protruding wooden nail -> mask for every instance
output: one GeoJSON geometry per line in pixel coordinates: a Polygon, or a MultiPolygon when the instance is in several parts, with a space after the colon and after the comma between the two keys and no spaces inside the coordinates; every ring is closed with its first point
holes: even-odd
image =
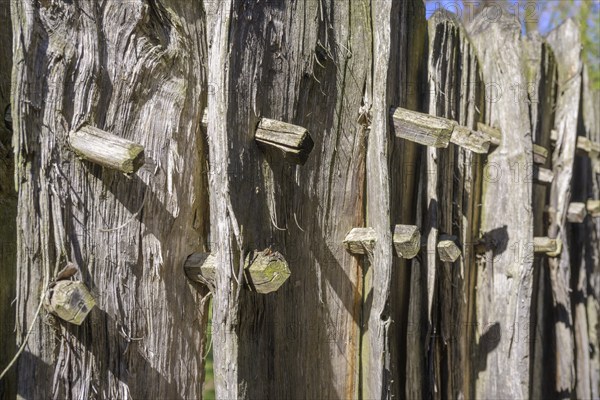
{"type": "Polygon", "coordinates": [[[482,132],[472,130],[466,127],[456,124],[453,129],[450,141],[455,144],[479,154],[486,154],[489,152],[490,142],[490,137],[482,132]]]}
{"type": "Polygon", "coordinates": [[[393,238],[394,246],[397,256],[407,259],[412,259],[417,255],[420,249],[421,234],[417,226],[411,225],[395,225],[394,229],[393,238]]]}
{"type": "Polygon", "coordinates": [[[546,162],[549,153],[547,149],[543,147],[536,144],[533,144],[533,160],[534,164],[540,165],[544,165],[546,162]]]}
{"type": "Polygon", "coordinates": [[[477,124],[477,129],[481,132],[487,135],[490,139],[491,146],[492,145],[497,146],[501,145],[502,135],[500,130],[480,122],[478,123],[477,124]]]}
{"type": "Polygon", "coordinates": [[[343,242],[344,245],[348,252],[355,254],[368,254],[373,252],[374,247],[376,243],[376,231],[372,228],[353,228],[347,235],[343,242]]]}
{"type": "Polygon", "coordinates": [[[457,237],[450,235],[440,235],[439,240],[437,246],[438,254],[441,261],[446,262],[454,262],[461,256],[461,251],[457,244],[457,237]]]}
{"type": "Polygon", "coordinates": [[[581,223],[584,221],[587,214],[586,205],[585,203],[573,202],[569,204],[567,215],[568,222],[575,223],[581,223]]]}
{"type": "Polygon", "coordinates": [[[79,325],[83,322],[96,303],[91,294],[83,282],[79,281],[62,280],[57,282],[48,290],[45,305],[47,310],[58,317],[67,322],[79,325]]]}
{"type": "MultiPolygon", "coordinates": [[[[248,254],[244,266],[247,288],[258,293],[265,294],[275,291],[290,277],[291,272],[285,258],[278,252],[269,249],[262,251],[254,251],[248,254]]],[[[204,284],[212,290],[215,290],[215,284],[216,256],[209,253],[194,253],[188,257],[184,264],[184,270],[186,275],[190,280],[204,284]]]]}
{"type": "Polygon", "coordinates": [[[314,143],[308,131],[303,127],[267,118],[262,118],[259,123],[255,133],[255,139],[258,145],[266,151],[273,150],[283,154],[284,159],[297,164],[304,164],[306,161],[314,145],[314,143]]]}
{"type": "Polygon", "coordinates": [[[97,164],[126,173],[135,173],[144,163],[144,147],[138,144],[94,127],[88,126],[83,126],[79,130],[70,132],[68,136],[68,142],[70,146],[77,155],[84,159],[97,164]]]}
{"type": "Polygon", "coordinates": [[[546,237],[534,237],[534,253],[545,253],[549,256],[555,257],[561,253],[562,249],[562,244],[560,239],[553,239],[546,237]]]}
{"type": "Polygon", "coordinates": [[[586,137],[582,136],[577,136],[577,153],[582,156],[587,156],[592,158],[597,157],[600,153],[600,143],[594,142],[586,137]]]}
{"type": "Polygon", "coordinates": [[[600,200],[597,200],[589,199],[586,204],[586,207],[588,212],[592,217],[597,218],[595,217],[600,217],[600,200]]]}
{"type": "Polygon", "coordinates": [[[551,170],[534,165],[533,168],[533,179],[535,183],[544,184],[551,184],[554,178],[554,174],[551,170]]]}
{"type": "Polygon", "coordinates": [[[428,146],[439,148],[444,148],[448,147],[454,126],[455,122],[448,119],[417,112],[398,107],[393,110],[392,118],[395,129],[395,136],[428,146]]]}

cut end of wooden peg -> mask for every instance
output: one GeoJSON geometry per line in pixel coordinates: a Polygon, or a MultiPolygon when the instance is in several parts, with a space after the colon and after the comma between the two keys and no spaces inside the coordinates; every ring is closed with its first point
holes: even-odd
{"type": "Polygon", "coordinates": [[[70,147],[79,157],[102,166],[126,173],[135,173],[144,163],[144,147],[138,144],[94,127],[88,126],[83,126],[79,130],[70,132],[68,136],[68,142],[70,147]]]}
{"type": "Polygon", "coordinates": [[[551,170],[534,165],[533,168],[533,179],[535,183],[544,184],[551,184],[554,178],[554,174],[551,170]]]}
{"type": "Polygon", "coordinates": [[[437,246],[438,254],[441,261],[446,262],[455,262],[461,255],[461,251],[457,244],[457,237],[450,235],[440,235],[439,240],[437,246]]]}
{"type": "Polygon", "coordinates": [[[558,239],[553,239],[546,237],[534,237],[534,253],[544,253],[552,257],[558,256],[562,250],[562,242],[558,239]]]}
{"type": "Polygon", "coordinates": [[[600,217],[600,200],[597,200],[589,199],[586,204],[586,208],[588,213],[593,217],[596,218],[596,217],[600,217]]]}
{"type": "Polygon", "coordinates": [[[597,157],[600,153],[600,144],[592,141],[586,137],[582,136],[577,136],[577,153],[581,156],[585,156],[593,158],[597,157]]]}
{"type": "Polygon", "coordinates": [[[417,255],[420,249],[421,235],[417,226],[409,225],[394,225],[393,241],[395,250],[397,256],[406,259],[412,259],[417,255]]]}
{"type": "Polygon", "coordinates": [[[48,290],[47,297],[45,303],[46,309],[53,314],[65,321],[77,325],[81,325],[89,313],[96,304],[94,299],[88,289],[83,282],[79,281],[62,280],[55,283],[55,285],[48,290]]]}
{"type": "Polygon", "coordinates": [[[308,131],[303,127],[279,121],[266,118],[262,118],[257,127],[255,134],[255,140],[259,146],[266,151],[275,151],[276,153],[283,154],[284,159],[292,163],[303,165],[307,161],[308,157],[314,146],[314,143],[308,131]]]}
{"type": "Polygon", "coordinates": [[[450,141],[455,144],[478,154],[488,154],[491,141],[490,143],[490,137],[482,132],[472,130],[466,127],[456,124],[453,129],[451,139],[450,141]]]}
{"type": "Polygon", "coordinates": [[[586,215],[587,215],[586,204],[577,202],[573,202],[569,204],[567,215],[567,220],[571,223],[580,223],[584,222],[586,215]]]}
{"type": "Polygon", "coordinates": [[[208,125],[208,110],[207,106],[204,110],[201,121],[201,125],[202,129],[206,132],[208,125]]]}
{"type": "Polygon", "coordinates": [[[287,281],[291,274],[288,264],[284,257],[278,252],[267,249],[262,251],[249,253],[244,266],[246,279],[251,290],[263,294],[267,294],[276,291],[287,281]]]}
{"type": "Polygon", "coordinates": [[[216,257],[209,253],[198,252],[190,255],[186,260],[184,264],[184,271],[188,279],[205,285],[212,289],[214,288],[215,280],[215,265],[216,257]]]}
{"type": "Polygon", "coordinates": [[[534,144],[533,145],[533,160],[534,164],[540,165],[544,165],[546,163],[549,153],[549,151],[545,148],[541,146],[534,144]]]}
{"type": "Polygon", "coordinates": [[[404,139],[428,146],[439,148],[444,148],[448,147],[454,127],[457,124],[453,121],[443,118],[408,110],[400,107],[392,109],[392,116],[395,133],[396,136],[404,139]]]}
{"type": "Polygon", "coordinates": [[[346,236],[343,243],[347,251],[353,254],[370,254],[373,252],[376,242],[376,231],[372,228],[353,228],[346,236]]]}
{"type": "Polygon", "coordinates": [[[486,124],[480,122],[478,123],[477,124],[477,130],[489,137],[490,143],[491,145],[495,146],[499,146],[501,143],[502,135],[500,130],[492,127],[486,124]]]}

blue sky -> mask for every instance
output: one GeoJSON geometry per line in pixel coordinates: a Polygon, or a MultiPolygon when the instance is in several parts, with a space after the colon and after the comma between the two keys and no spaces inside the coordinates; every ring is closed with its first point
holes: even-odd
{"type": "MultiPolygon", "coordinates": [[[[556,2],[561,0],[538,1],[524,0],[517,1],[513,0],[498,0],[498,4],[508,5],[509,12],[514,13],[518,7],[520,20],[523,23],[525,17],[531,17],[538,20],[538,27],[543,35],[552,29],[551,12],[550,1],[556,2]]],[[[471,8],[477,4],[477,0],[459,0],[455,1],[441,0],[426,0],[427,19],[429,18],[437,8],[443,8],[457,14],[462,18],[469,18],[471,8]]],[[[600,0],[578,0],[581,1],[592,1],[596,3],[597,10],[600,11],[600,0]]]]}

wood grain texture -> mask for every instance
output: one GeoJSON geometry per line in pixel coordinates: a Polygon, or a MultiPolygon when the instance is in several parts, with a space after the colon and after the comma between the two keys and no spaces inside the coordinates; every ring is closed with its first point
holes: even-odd
{"type": "MultiPolygon", "coordinates": [[[[1,317],[0,330],[0,370],[6,367],[17,351],[15,329],[15,311],[14,300],[16,296],[16,254],[17,250],[16,235],[17,195],[15,190],[14,169],[14,154],[11,146],[12,138],[12,133],[5,125],[3,117],[0,121],[0,264],[0,272],[3,276],[0,280],[0,313],[1,317]]],[[[4,1],[0,3],[0,111],[4,118],[6,110],[10,112],[10,107],[12,59],[12,31],[10,11],[10,2],[4,1]]],[[[16,368],[12,368],[0,382],[0,398],[13,399],[16,395],[16,368]]]]}
{"type": "Polygon", "coordinates": [[[521,28],[517,20],[504,13],[500,18],[492,20],[481,13],[469,24],[468,31],[481,63],[485,83],[493,86],[494,93],[488,94],[485,112],[485,122],[500,129],[502,133],[502,143],[488,157],[487,162],[497,171],[484,180],[482,203],[481,229],[488,243],[492,244],[484,263],[478,271],[475,318],[479,328],[474,340],[477,344],[473,356],[478,367],[473,396],[479,398],[528,398],[530,394],[530,340],[531,306],[533,287],[533,234],[532,189],[526,178],[527,171],[532,171],[532,142],[528,103],[511,95],[511,86],[524,87],[528,79],[524,75],[526,58],[520,40],[521,28]]]}
{"type": "Polygon", "coordinates": [[[35,327],[18,365],[18,394],[24,398],[200,398],[203,373],[203,333],[207,323],[201,295],[178,271],[188,255],[202,249],[208,216],[203,174],[204,152],[199,126],[208,85],[202,64],[207,60],[202,5],[182,0],[116,2],[112,1],[52,2],[20,0],[11,2],[15,37],[13,107],[17,180],[19,195],[17,334],[20,342],[31,323],[35,327]],[[67,133],[84,122],[145,146],[147,164],[131,177],[90,164],[81,163],[67,147],[67,133]],[[97,304],[80,327],[69,326],[45,314],[34,320],[34,313],[51,278],[69,261],[77,265],[97,304]]]}
{"type": "Polygon", "coordinates": [[[549,222],[547,236],[561,240],[563,247],[560,257],[548,259],[554,306],[555,384],[555,397],[566,398],[575,396],[576,385],[575,352],[575,340],[573,334],[573,319],[570,286],[572,272],[570,251],[571,239],[566,226],[566,219],[572,191],[573,168],[576,150],[582,83],[581,43],[578,28],[574,21],[569,19],[549,34],[547,39],[556,57],[558,68],[558,96],[556,105],[555,128],[557,132],[556,143],[552,156],[552,163],[554,178],[550,192],[550,207],[557,212],[549,222]]]}

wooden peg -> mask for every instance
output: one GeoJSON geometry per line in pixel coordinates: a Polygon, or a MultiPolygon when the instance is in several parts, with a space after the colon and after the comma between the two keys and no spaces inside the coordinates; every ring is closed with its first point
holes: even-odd
{"type": "Polygon", "coordinates": [[[83,126],[79,130],[70,132],[68,136],[68,143],[72,150],[79,156],[84,159],[97,164],[126,173],[135,173],[144,163],[144,147],[138,144],[94,127],[90,126],[83,126]]]}
{"type": "Polygon", "coordinates": [[[560,239],[551,239],[547,237],[534,237],[534,253],[545,253],[549,256],[555,257],[561,253],[562,249],[562,244],[560,239]]]}
{"type": "Polygon", "coordinates": [[[472,130],[466,127],[456,124],[453,129],[450,141],[455,144],[467,149],[475,153],[482,154],[487,154],[489,151],[491,137],[481,132],[472,130]]]}
{"type": "Polygon", "coordinates": [[[587,214],[586,205],[585,203],[575,202],[569,204],[567,215],[567,220],[572,223],[583,223],[587,214]]]}
{"type": "Polygon", "coordinates": [[[409,225],[395,225],[394,229],[393,238],[394,246],[397,256],[406,259],[412,259],[417,255],[420,249],[421,234],[417,226],[409,225]]]}
{"type": "Polygon", "coordinates": [[[597,218],[595,217],[600,217],[600,200],[598,200],[588,199],[586,205],[587,211],[592,217],[597,218]]]}
{"type": "Polygon", "coordinates": [[[502,135],[500,130],[480,122],[478,123],[477,124],[477,129],[488,136],[490,140],[490,144],[495,146],[499,146],[501,143],[502,135]]]}
{"type": "MultiPolygon", "coordinates": [[[[254,291],[258,293],[265,294],[278,290],[290,276],[291,272],[285,258],[278,252],[267,249],[262,251],[253,251],[249,253],[245,260],[244,270],[246,281],[246,289],[254,291]]],[[[184,264],[184,271],[189,280],[207,285],[211,290],[215,290],[216,268],[217,257],[209,253],[194,253],[188,257],[184,264]]]]}
{"type": "Polygon", "coordinates": [[[201,121],[201,125],[202,129],[206,132],[208,125],[208,107],[205,107],[204,110],[201,121]]]}
{"type": "Polygon", "coordinates": [[[305,128],[295,125],[279,121],[266,118],[262,118],[259,123],[255,133],[255,140],[259,146],[265,151],[274,150],[279,153],[283,153],[284,158],[290,162],[303,165],[306,161],[314,145],[314,143],[309,133],[305,128]]]}
{"type": "Polygon", "coordinates": [[[79,281],[62,280],[57,282],[48,290],[45,302],[45,306],[48,311],[65,321],[80,326],[96,303],[88,289],[83,282],[79,281]]]}
{"type": "Polygon", "coordinates": [[[347,235],[343,242],[344,245],[348,252],[355,254],[367,254],[372,253],[376,242],[376,231],[372,228],[353,228],[347,235]]]}
{"type": "Polygon", "coordinates": [[[535,183],[544,184],[551,184],[554,178],[554,174],[551,170],[534,165],[533,168],[533,178],[535,183]]]}
{"type": "Polygon", "coordinates": [[[455,262],[461,255],[461,251],[457,244],[458,240],[456,236],[448,235],[440,235],[439,240],[437,246],[438,254],[441,261],[446,262],[455,262]]]}
{"type": "Polygon", "coordinates": [[[581,156],[587,156],[593,158],[598,156],[600,152],[600,144],[592,141],[586,137],[582,136],[577,136],[577,153],[581,156]]]}
{"type": "Polygon", "coordinates": [[[392,117],[396,136],[408,140],[428,146],[439,148],[444,148],[448,147],[454,126],[455,122],[448,119],[417,112],[399,107],[393,110],[392,117]]]}
{"type": "Polygon", "coordinates": [[[533,144],[533,160],[534,164],[540,165],[544,165],[546,163],[549,153],[547,149],[543,147],[536,144],[533,144]]]}

